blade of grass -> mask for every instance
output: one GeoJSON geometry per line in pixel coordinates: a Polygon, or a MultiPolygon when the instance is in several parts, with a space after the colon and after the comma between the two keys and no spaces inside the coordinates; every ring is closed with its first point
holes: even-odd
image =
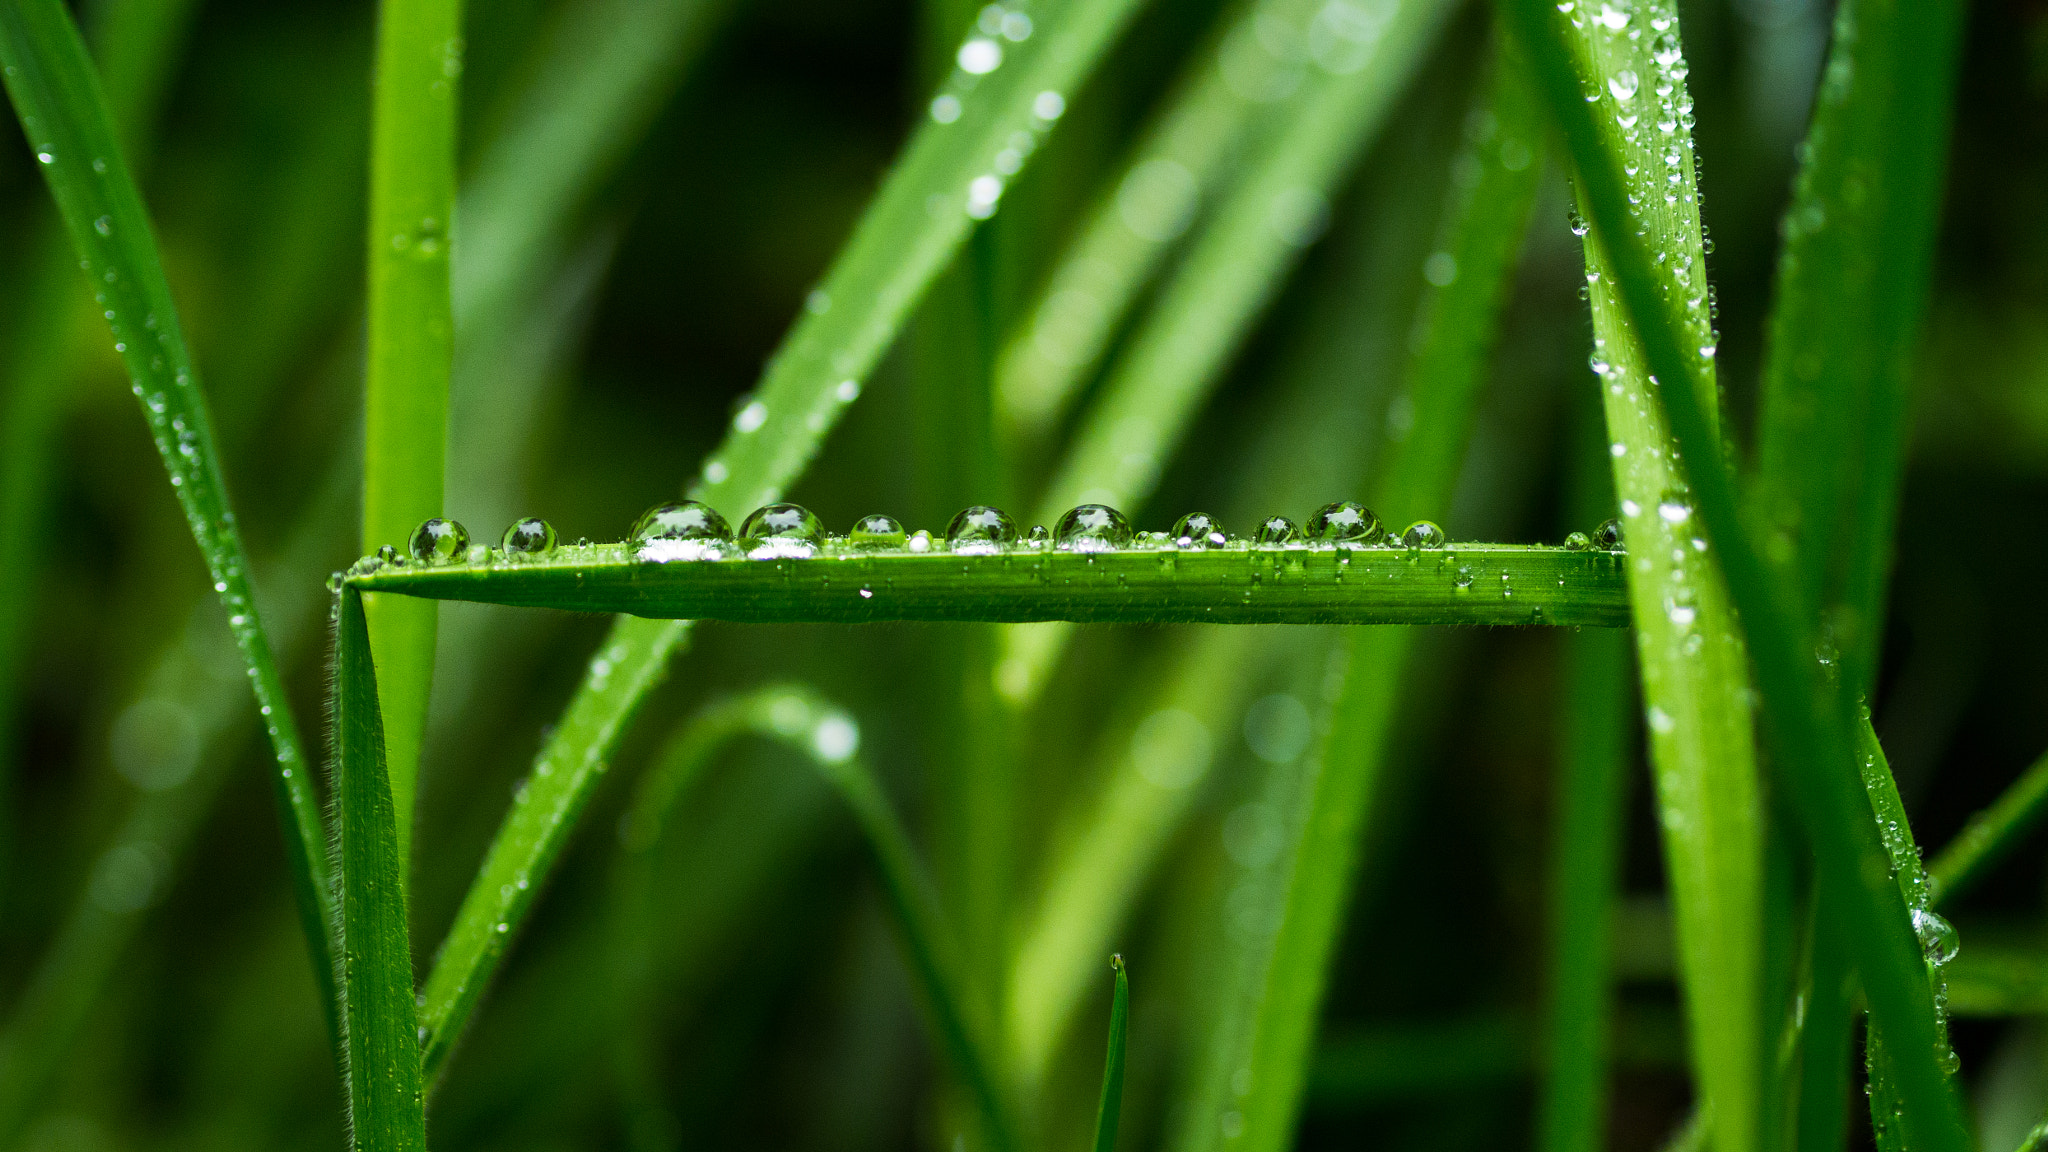
{"type": "MultiPolygon", "coordinates": [[[[1370,629],[1349,633],[1341,680],[1322,723],[1297,807],[1301,822],[1273,878],[1278,925],[1249,953],[1251,1003],[1237,1066],[1249,1070],[1249,1094],[1241,1093],[1242,1150],[1276,1152],[1291,1142],[1306,1085],[1322,998],[1359,858],[1361,828],[1378,789],[1402,678],[1415,636],[1408,629],[1370,629]]],[[[1472,422],[1486,360],[1534,197],[1538,132],[1527,78],[1513,53],[1496,52],[1487,96],[1496,132],[1473,145],[1482,175],[1451,204],[1445,249],[1461,258],[1455,276],[1425,298],[1422,333],[1405,388],[1415,419],[1405,439],[1396,441],[1374,490],[1374,502],[1400,516],[1445,506],[1472,422]]],[[[1523,594],[1518,581],[1497,590],[1514,598],[1523,594]]]]}
{"type": "Polygon", "coordinates": [[[0,7],[0,62],[4,62],[6,87],[109,323],[127,371],[243,657],[276,761],[275,788],[290,873],[323,995],[333,999],[328,935],[332,908],[321,811],[273,652],[249,586],[247,560],[226,492],[197,370],[183,336],[141,197],[127,169],[84,45],[63,6],[55,0],[17,0],[0,7]]]}
{"type": "Polygon", "coordinates": [[[1989,1018],[2048,1015],[2048,956],[2037,947],[1973,943],[1947,967],[1949,1009],[1957,1015],[1970,1017],[1989,1018]]]}
{"type": "MultiPolygon", "coordinates": [[[[1005,64],[980,77],[956,69],[939,95],[953,97],[958,116],[923,124],[769,367],[760,389],[690,490],[694,497],[738,510],[775,499],[799,476],[934,276],[964,237],[973,217],[995,210],[1002,185],[988,170],[1016,132],[1038,141],[1139,5],[1136,0],[1061,0],[1038,13],[1031,38],[1000,49],[1005,64]]],[[[546,877],[640,699],[662,678],[667,661],[687,636],[687,624],[624,621],[616,625],[537,761],[528,786],[502,826],[428,977],[421,1017],[429,1032],[424,1061],[432,1084],[504,952],[508,936],[494,926],[524,922],[537,881],[546,877]]]]}
{"type": "Polygon", "coordinates": [[[2048,754],[2035,761],[1992,805],[1972,816],[1963,830],[1937,857],[1928,869],[1929,899],[1937,904],[1964,892],[1998,864],[2048,812],[2048,754]]]}
{"type": "Polygon", "coordinates": [[[1094,1152],[1114,1152],[1121,1113],[1129,1007],[1129,991],[1126,965],[1121,954],[1112,955],[1111,963],[1114,973],[1114,985],[1106,1055],[1093,1144],[1094,1152]]]}
{"type": "Polygon", "coordinates": [[[402,851],[398,842],[395,800],[384,766],[378,685],[361,596],[345,587],[337,595],[335,611],[334,716],[335,873],[339,899],[337,938],[345,1025],[351,1144],[359,1152],[425,1152],[426,1138],[402,851]]]}
{"type": "MultiPolygon", "coordinates": [[[[1327,220],[1329,202],[1369,143],[1451,10],[1445,0],[1402,0],[1342,55],[1320,62],[1303,78],[1304,92],[1243,164],[1246,173],[1220,204],[1134,335],[1037,504],[1037,522],[1052,523],[1069,508],[1083,502],[1132,507],[1150,495],[1162,471],[1234,354],[1306,246],[1316,239],[1327,220]]],[[[1007,629],[996,676],[1005,699],[1020,707],[1036,697],[1071,633],[1064,628],[1007,629]]]]}
{"type": "MultiPolygon", "coordinates": [[[[739,735],[772,737],[800,751],[847,805],[879,867],[886,895],[942,1046],[982,1108],[996,1147],[1018,1148],[1015,1112],[1000,1088],[986,1026],[968,996],[955,935],[947,923],[938,893],[878,780],[858,755],[859,730],[852,718],[803,687],[774,686],[709,705],[682,728],[641,783],[622,826],[621,911],[644,907],[654,879],[652,854],[673,807],[725,745],[739,735]]],[[[622,923],[617,946],[628,956],[643,950],[648,933],[642,925],[622,923]]],[[[649,990],[642,988],[626,1002],[644,1010],[649,990]]],[[[639,971],[651,977],[651,965],[642,958],[639,971]]]]}
{"type": "MultiPolygon", "coordinates": [[[[371,553],[384,544],[404,549],[416,525],[443,512],[449,386],[454,346],[449,249],[456,194],[457,81],[462,67],[461,0],[383,0],[379,18],[370,166],[362,549],[371,553]]],[[[432,675],[437,614],[434,605],[372,599],[365,603],[380,670],[386,751],[402,854],[408,852],[418,769],[432,675]]]]}
{"type": "Polygon", "coordinates": [[[1899,1070],[1912,1133],[1929,1148],[1960,1150],[1968,1145],[1959,1105],[1936,1061],[1932,998],[1903,901],[1890,881],[1877,829],[1854,775],[1846,701],[1821,680],[1810,632],[1746,534],[1711,419],[1702,404],[1699,348],[1669,315],[1649,258],[1635,239],[1624,183],[1586,101],[1564,29],[1555,25],[1551,11],[1533,4],[1509,3],[1502,7],[1532,55],[1548,104],[1570,146],[1580,181],[1581,202],[1589,207],[1650,374],[1662,381],[1657,392],[1690,480],[1691,515],[1699,515],[1743,619],[1770,737],[1802,826],[1814,848],[1824,885],[1840,899],[1875,1016],[1898,1036],[1899,1070]]]}

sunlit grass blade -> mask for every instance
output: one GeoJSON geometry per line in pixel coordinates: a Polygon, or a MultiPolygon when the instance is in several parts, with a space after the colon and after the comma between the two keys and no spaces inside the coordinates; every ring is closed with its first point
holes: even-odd
{"type": "MultiPolygon", "coordinates": [[[[1037,505],[1037,522],[1052,523],[1069,508],[1085,502],[1132,508],[1148,497],[1235,352],[1304,249],[1326,226],[1331,198],[1372,139],[1450,11],[1442,0],[1400,0],[1370,36],[1307,69],[1303,93],[1277,112],[1269,134],[1241,161],[1245,172],[1220,203],[1128,342],[1037,505]]],[[[1035,698],[1070,634],[1064,629],[1008,629],[997,682],[1008,700],[1021,705],[1035,698]]]]}
{"type": "MultiPolygon", "coordinates": [[[[904,938],[905,949],[945,1050],[986,1115],[997,1148],[1018,1148],[1015,1114],[1001,1087],[987,1029],[966,992],[957,943],[943,913],[936,890],[879,782],[859,755],[859,729],[850,716],[802,687],[776,686],[712,704],[684,727],[642,782],[622,827],[626,891],[621,896],[622,913],[644,905],[652,877],[650,855],[675,804],[728,741],[741,734],[773,738],[801,751],[847,806],[877,862],[890,907],[904,938]]],[[[619,947],[630,952],[642,948],[644,928],[636,922],[622,927],[619,947]]]]}
{"type": "Polygon", "coordinates": [[[425,1121],[413,987],[404,864],[399,842],[393,792],[385,772],[377,680],[360,594],[344,587],[336,601],[333,722],[334,730],[335,866],[339,908],[337,936],[345,1027],[351,1140],[356,1152],[425,1152],[425,1121]]]}
{"type": "Polygon", "coordinates": [[[1938,855],[1928,869],[1929,898],[1937,903],[1958,896],[1996,866],[2039,822],[2043,814],[2048,812],[2048,755],[2037,760],[1990,806],[1972,817],[1961,833],[1938,855]]]}
{"type": "Polygon", "coordinates": [[[1813,847],[1824,886],[1842,902],[1875,1016],[1897,1039],[1898,1068],[1912,1133],[1929,1148],[1959,1150],[1968,1146],[1959,1106],[1937,1062],[1932,997],[1904,903],[1887,877],[1887,866],[1868,802],[1854,776],[1847,702],[1822,681],[1812,634],[1784,588],[1779,588],[1744,526],[1705,399],[1710,399],[1697,342],[1671,314],[1647,253],[1637,242],[1625,184],[1587,101],[1564,28],[1554,24],[1549,6],[1513,3],[1502,6],[1534,59],[1546,99],[1572,150],[1582,202],[1589,210],[1648,373],[1662,382],[1656,391],[1690,481],[1688,517],[1697,516],[1743,620],[1769,734],[1795,809],[1813,847]]]}
{"type": "Polygon", "coordinates": [[[52,0],[22,0],[0,8],[0,61],[5,61],[7,89],[112,330],[114,339],[243,657],[276,760],[275,785],[290,872],[322,991],[331,995],[330,910],[325,833],[308,766],[270,644],[249,586],[249,564],[227,498],[204,395],[175,310],[140,195],[128,171],[86,50],[62,4],[52,0]]]}
{"type": "MultiPolygon", "coordinates": [[[[1302,782],[1289,844],[1271,880],[1278,926],[1247,954],[1251,989],[1240,1060],[1249,1073],[1250,1093],[1241,1100],[1243,1138],[1238,1147],[1270,1152],[1291,1143],[1309,1071],[1322,999],[1359,858],[1362,827],[1376,795],[1414,634],[1408,629],[1370,629],[1349,633],[1342,680],[1323,720],[1302,782]]],[[[1410,500],[1432,509],[1446,505],[1477,400],[1490,345],[1534,196],[1539,138],[1525,77],[1511,54],[1496,52],[1486,101],[1494,131],[1468,143],[1479,177],[1454,197],[1447,214],[1443,250],[1471,255],[1471,263],[1425,297],[1421,332],[1404,389],[1417,419],[1373,486],[1373,501],[1410,500]]]]}
{"type": "MultiPolygon", "coordinates": [[[[404,550],[416,526],[442,514],[448,407],[454,343],[450,280],[450,241],[456,198],[457,81],[462,67],[461,0],[384,0],[380,8],[370,158],[362,546],[366,553],[388,545],[404,550]]],[[[380,672],[386,749],[401,846],[409,845],[419,760],[433,667],[437,613],[432,605],[370,599],[366,605],[380,672]]]]}
{"type": "MultiPolygon", "coordinates": [[[[976,77],[956,70],[937,99],[952,98],[941,117],[923,123],[767,370],[755,399],[743,406],[722,445],[705,464],[691,494],[738,514],[778,497],[797,478],[975,218],[994,212],[1003,182],[988,171],[1017,132],[1039,140],[1139,5],[1136,0],[1062,0],[1034,14],[1035,31],[1025,42],[994,46],[1003,61],[994,72],[976,77]]],[[[438,955],[425,987],[421,1019],[429,1031],[424,1060],[432,1083],[501,958],[509,935],[495,927],[522,923],[636,706],[665,673],[667,661],[686,638],[688,624],[624,621],[615,626],[537,761],[528,785],[505,821],[438,955]]],[[[979,48],[971,61],[979,66],[988,56],[979,48]]]]}
{"type": "Polygon", "coordinates": [[[1590,549],[1455,543],[1427,549],[1391,543],[1351,546],[1326,544],[1181,550],[1165,545],[1087,552],[1043,550],[989,554],[842,551],[809,559],[645,561],[624,547],[599,545],[560,549],[551,560],[384,568],[347,578],[360,591],[672,619],[714,619],[744,622],[868,623],[894,620],[1251,623],[1343,623],[1617,625],[1623,620],[1625,554],[1590,549]]]}
{"type": "Polygon", "coordinates": [[[1106,1054],[1092,1152],[1114,1152],[1121,1114],[1129,1008],[1129,993],[1127,968],[1122,955],[1113,955],[1114,985],[1106,1054]]]}

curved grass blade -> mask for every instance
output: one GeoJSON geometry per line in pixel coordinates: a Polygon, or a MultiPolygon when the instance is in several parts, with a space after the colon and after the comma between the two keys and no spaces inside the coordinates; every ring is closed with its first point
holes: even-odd
{"type": "MultiPolygon", "coordinates": [[[[1748,1152],[1762,1139],[1763,819],[1749,694],[1748,660],[1723,577],[1704,542],[1628,316],[1616,294],[1603,233],[1585,241],[1594,331],[1593,360],[1613,451],[1614,487],[1637,561],[1629,572],[1637,654],[1670,888],[1673,896],[1694,1071],[1721,1152],[1748,1152]]],[[[1574,17],[1574,45],[1598,104],[1603,144],[1631,170],[1631,223],[1665,258],[1658,264],[1660,307],[1700,352],[1701,368],[1689,381],[1711,425],[1714,399],[1705,261],[1689,130],[1690,106],[1675,9],[1661,3],[1635,3],[1574,17]]]]}
{"type": "Polygon", "coordinates": [[[146,212],[123,159],[99,86],[74,25],[58,0],[22,0],[0,7],[0,62],[4,62],[6,87],[111,327],[113,336],[243,657],[278,767],[274,782],[292,881],[323,993],[332,998],[329,934],[332,912],[324,832],[318,802],[272,650],[249,586],[248,561],[227,498],[203,392],[164,277],[146,212]]]}
{"type": "MultiPolygon", "coordinates": [[[[1225,197],[1135,333],[1038,503],[1038,522],[1052,523],[1070,507],[1085,503],[1132,507],[1148,495],[1234,353],[1305,247],[1316,239],[1327,221],[1330,201],[1382,122],[1451,10],[1445,0],[1400,0],[1354,48],[1317,63],[1303,80],[1305,92],[1280,116],[1270,138],[1244,159],[1245,174],[1225,197]]],[[[1064,629],[1007,630],[997,675],[1000,690],[1015,705],[1034,700],[1070,634],[1064,629]]]]}
{"type": "Polygon", "coordinates": [[[351,1142],[356,1152],[424,1152],[426,1139],[402,851],[398,842],[394,796],[385,772],[377,681],[361,597],[354,589],[342,588],[336,599],[334,730],[335,869],[339,900],[339,979],[344,1007],[351,1142]]]}
{"type": "MultiPolygon", "coordinates": [[[[957,248],[972,220],[995,211],[1003,183],[989,171],[1016,132],[1039,140],[1139,5],[1137,0],[1057,0],[1037,12],[1031,38],[999,49],[1004,61],[994,72],[976,77],[957,70],[945,83],[946,117],[923,124],[772,363],[755,400],[743,406],[721,448],[706,462],[692,495],[735,511],[775,499],[798,477],[937,272],[957,248]]],[[[623,621],[615,626],[536,764],[528,785],[498,834],[428,977],[421,1019],[429,1031],[424,1062],[433,1083],[501,957],[509,934],[495,928],[524,922],[536,884],[550,870],[631,714],[687,636],[687,624],[623,621]]]]}
{"type": "Polygon", "coordinates": [[[1020,554],[864,553],[852,549],[808,559],[644,561],[620,545],[564,548],[548,561],[388,567],[347,578],[352,588],[433,598],[673,619],[713,619],[743,622],[869,623],[894,620],[1263,623],[1619,625],[1624,608],[1624,553],[1518,545],[1449,544],[1433,550],[1396,545],[1245,547],[1240,543],[1223,549],[1181,551],[1166,545],[1087,553],[1045,550],[1020,554]]]}
{"type": "MultiPolygon", "coordinates": [[[[417,524],[443,513],[449,387],[454,345],[449,249],[456,194],[455,153],[462,37],[460,0],[383,0],[379,18],[370,166],[362,547],[366,553],[388,544],[403,549],[417,524]]],[[[437,613],[434,606],[372,598],[366,605],[380,672],[387,761],[402,853],[410,842],[418,766],[432,676],[437,613]]]]}
{"type": "Polygon", "coordinates": [[[2048,812],[2048,755],[2034,762],[1991,806],[1972,816],[1963,830],[1937,857],[1927,871],[1931,900],[1938,903],[1960,894],[1993,869],[2048,812]]]}
{"type": "Polygon", "coordinates": [[[1094,1152],[1114,1152],[1121,1111],[1129,1006],[1127,967],[1120,953],[1112,956],[1111,964],[1114,971],[1114,986],[1106,1055],[1093,1146],[1094,1152]]]}
{"type": "Polygon", "coordinates": [[[2038,1016],[2048,1012],[2048,956],[2037,946],[1973,942],[1947,967],[1949,1008],[1955,1015],[1983,1018],[2038,1016]]]}
{"type": "MultiPolygon", "coordinates": [[[[641,907],[652,879],[650,858],[670,809],[732,737],[749,734],[777,739],[799,749],[848,806],[878,864],[888,900],[945,1051],[982,1108],[997,1148],[1019,1148],[1014,1111],[1000,1088],[985,1024],[974,1014],[962,973],[954,932],[947,926],[936,888],[918,859],[907,832],[871,771],[858,756],[859,729],[849,716],[802,687],[777,686],[711,705],[681,731],[640,785],[623,826],[625,887],[621,908],[641,907]]],[[[621,950],[637,950],[642,931],[637,925],[620,933],[621,950]]]]}
{"type": "Polygon", "coordinates": [[[1722,566],[1734,604],[1741,612],[1766,719],[1793,804],[1815,852],[1824,887],[1842,901],[1874,1014],[1897,1037],[1898,1069],[1912,1133],[1925,1147],[1960,1151],[1968,1145],[1959,1105],[1937,1062],[1932,997],[1903,902],[1891,882],[1868,802],[1855,781],[1846,701],[1821,680],[1812,637],[1784,589],[1777,586],[1743,524],[1708,410],[1699,351],[1669,314],[1649,257],[1636,241],[1624,183],[1586,101],[1564,30],[1553,25],[1550,11],[1533,4],[1502,5],[1534,60],[1547,102],[1569,143],[1580,180],[1581,202],[1590,210],[1649,373],[1662,381],[1657,391],[1690,480],[1691,507],[1722,566]]]}

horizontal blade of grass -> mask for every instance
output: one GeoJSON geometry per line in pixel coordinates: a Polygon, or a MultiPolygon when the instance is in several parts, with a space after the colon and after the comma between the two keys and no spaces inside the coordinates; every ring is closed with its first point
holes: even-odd
{"type": "Polygon", "coordinates": [[[227,496],[198,372],[184,338],[140,194],[127,169],[95,72],[67,12],[58,0],[20,0],[0,7],[0,62],[5,64],[5,85],[113,333],[113,337],[243,657],[277,765],[274,781],[289,870],[322,993],[332,999],[332,957],[328,937],[333,912],[322,817],[303,747],[249,583],[249,564],[227,496]]]}
{"type": "Polygon", "coordinates": [[[337,932],[345,1026],[351,1139],[356,1152],[424,1152],[426,1144],[403,861],[392,793],[383,765],[383,742],[375,672],[360,594],[346,587],[337,594],[334,670],[334,787],[336,814],[336,873],[340,910],[337,932]]]}
{"type": "Polygon", "coordinates": [[[1995,867],[2048,813],[2048,754],[2035,761],[1992,805],[1972,816],[1965,827],[1928,868],[1929,899],[1936,904],[1960,895],[1995,867]]]}
{"type": "Polygon", "coordinates": [[[1590,209],[1651,374],[1660,381],[1658,390],[1690,482],[1694,508],[1720,561],[1748,640],[1769,733],[1795,809],[1811,841],[1825,886],[1842,902],[1874,1015],[1896,1038],[1897,1065],[1912,1134],[1929,1149],[1963,1152],[1969,1145],[1959,1103],[1938,1066],[1932,995],[1903,900],[1893,885],[1868,801],[1856,781],[1846,701],[1822,681],[1807,620],[1778,587],[1744,527],[1713,423],[1702,405],[1701,356],[1670,319],[1649,257],[1638,243],[1619,167],[1605,149],[1553,5],[1510,1],[1501,5],[1534,61],[1549,106],[1559,121],[1579,175],[1582,202],[1590,209]]]}
{"type": "MultiPolygon", "coordinates": [[[[1000,1086],[986,1024],[972,1012],[953,931],[948,926],[934,886],[878,780],[858,754],[859,729],[851,717],[805,688],[784,684],[708,705],[677,734],[654,767],[642,780],[622,827],[623,911],[642,906],[654,881],[651,856],[671,810],[721,749],[736,736],[753,735],[776,739],[800,751],[846,804],[876,860],[890,906],[943,1048],[983,1110],[996,1146],[1011,1150],[1019,1146],[1015,1112],[1000,1086]]],[[[630,951],[645,947],[638,924],[621,932],[619,948],[630,951]]]]}
{"type": "MultiPolygon", "coordinates": [[[[974,218],[994,212],[1004,184],[991,170],[1017,134],[1036,143],[1139,6],[1138,0],[1059,0],[1034,14],[1035,31],[1025,42],[997,47],[1004,60],[990,75],[954,71],[940,94],[959,115],[924,122],[771,363],[756,398],[743,406],[720,449],[709,458],[691,492],[700,499],[751,507],[776,499],[797,479],[943,265],[958,248],[974,218]]],[[[421,1018],[428,1031],[424,1057],[429,1083],[434,1082],[501,959],[510,934],[496,927],[523,923],[539,884],[551,870],[631,716],[687,635],[688,624],[627,621],[615,625],[549,740],[467,894],[426,982],[421,1018]]]]}
{"type": "Polygon", "coordinates": [[[543,562],[387,567],[347,579],[359,591],[661,618],[772,622],[874,622],[890,620],[1278,623],[1348,623],[1620,625],[1625,608],[1624,553],[1530,546],[1452,544],[1440,549],[1308,546],[1181,551],[1168,548],[1089,553],[1047,551],[997,555],[852,552],[806,559],[640,562],[623,545],[565,548],[543,562]]]}

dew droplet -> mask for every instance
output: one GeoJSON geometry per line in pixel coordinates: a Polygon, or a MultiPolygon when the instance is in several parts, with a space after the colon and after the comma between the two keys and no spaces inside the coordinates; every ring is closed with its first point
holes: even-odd
{"type": "Polygon", "coordinates": [[[528,517],[516,521],[506,529],[501,540],[501,549],[510,556],[539,556],[552,552],[557,543],[557,532],[549,522],[537,517],[528,517]]]}
{"type": "Polygon", "coordinates": [[[1384,538],[1385,530],[1376,513],[1355,502],[1343,501],[1325,505],[1310,517],[1305,531],[1310,541],[1321,543],[1370,544],[1384,538]]]}
{"type": "Polygon", "coordinates": [[[469,546],[469,534],[459,522],[449,519],[436,517],[422,522],[410,536],[407,552],[413,559],[425,564],[455,563],[462,558],[469,546]]]}
{"type": "Polygon", "coordinates": [[[1603,550],[1621,550],[1625,545],[1624,529],[1621,520],[1610,518],[1602,523],[1593,534],[1594,545],[1603,550]]]}
{"type": "Polygon", "coordinates": [[[1038,524],[1031,527],[1025,535],[1025,541],[1032,549],[1042,549],[1051,543],[1051,534],[1048,528],[1042,524],[1038,524]]]}
{"type": "Polygon", "coordinates": [[[823,527],[818,517],[803,506],[787,502],[767,504],[750,514],[742,524],[740,542],[750,558],[761,559],[788,558],[807,558],[815,555],[823,536],[823,527]]]}
{"type": "Polygon", "coordinates": [[[951,519],[946,530],[946,540],[950,551],[959,554],[991,554],[1000,552],[1019,537],[1016,526],[1009,515],[998,508],[978,505],[964,508],[951,519]]]}
{"type": "Polygon", "coordinates": [[[635,522],[630,540],[636,549],[636,559],[663,563],[676,560],[719,559],[733,538],[729,523],[716,510],[701,502],[685,500],[657,505],[646,512],[635,522]]]}
{"type": "Polygon", "coordinates": [[[1301,530],[1294,522],[1283,516],[1274,516],[1262,521],[1254,533],[1254,543],[1261,545],[1277,545],[1298,542],[1302,539],[1301,530]]]}
{"type": "Polygon", "coordinates": [[[1575,531],[1569,534],[1563,542],[1563,546],[1566,550],[1577,551],[1587,550],[1591,545],[1591,538],[1584,532],[1575,531]]]}
{"type": "Polygon", "coordinates": [[[1446,541],[1446,536],[1443,530],[1432,521],[1420,520],[1412,524],[1402,533],[1401,541],[1404,546],[1410,549],[1438,549],[1443,547],[1446,541]]]}
{"type": "Polygon", "coordinates": [[[1071,509],[1060,518],[1053,533],[1056,549],[1061,551],[1084,552],[1112,551],[1131,543],[1132,530],[1128,521],[1117,509],[1101,504],[1083,504],[1071,509]]]}
{"type": "Polygon", "coordinates": [[[874,514],[860,518],[846,539],[853,548],[864,550],[900,549],[906,541],[906,533],[901,523],[888,515],[874,514]]]}
{"type": "Polygon", "coordinates": [[[1928,963],[1938,966],[1947,964],[1955,958],[1960,949],[1960,937],[1955,928],[1943,917],[1929,909],[1917,908],[1912,911],[1912,924],[1928,963]]]}
{"type": "Polygon", "coordinates": [[[1223,548],[1228,542],[1228,536],[1214,516],[1200,512],[1191,512],[1182,516],[1174,525],[1171,535],[1174,545],[1183,549],[1223,548]]]}

